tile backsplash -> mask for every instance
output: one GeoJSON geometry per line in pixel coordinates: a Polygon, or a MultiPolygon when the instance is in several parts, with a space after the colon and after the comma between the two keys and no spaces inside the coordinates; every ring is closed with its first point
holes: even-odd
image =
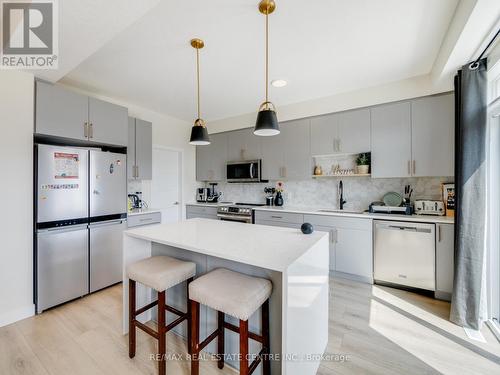
{"type": "MultiPolygon", "coordinates": [[[[344,178],[326,178],[297,181],[289,181],[284,183],[284,193],[285,205],[298,206],[306,206],[332,208],[338,208],[337,195],[338,183],[341,179],[344,184],[344,198],[347,202],[344,209],[360,210],[367,209],[371,202],[382,200],[383,195],[388,192],[393,191],[403,194],[405,185],[411,185],[414,190],[412,200],[420,198],[441,199],[441,183],[454,181],[452,177],[373,179],[369,177],[346,177],[344,178]]],[[[223,192],[222,201],[229,201],[251,203],[265,203],[264,187],[269,186],[275,187],[275,182],[267,183],[244,184],[234,183],[222,183],[218,184],[218,190],[223,192]]]]}

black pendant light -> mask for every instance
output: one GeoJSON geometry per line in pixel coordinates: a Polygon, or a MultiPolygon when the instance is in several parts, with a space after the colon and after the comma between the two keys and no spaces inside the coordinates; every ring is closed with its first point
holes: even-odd
{"type": "Polygon", "coordinates": [[[273,136],[279,134],[280,131],[275,108],[268,98],[269,76],[269,19],[268,21],[269,14],[273,13],[276,7],[274,0],[262,0],[259,4],[259,11],[266,16],[266,57],[265,78],[266,84],[265,95],[266,97],[265,102],[260,105],[254,130],[254,134],[260,136],[273,136]]]}
{"type": "Polygon", "coordinates": [[[197,112],[198,116],[191,131],[190,144],[193,145],[210,145],[210,140],[206,126],[205,121],[201,119],[200,112],[200,71],[199,54],[199,50],[204,47],[204,42],[200,39],[192,39],[190,42],[191,46],[196,49],[197,57],[197,112]]]}

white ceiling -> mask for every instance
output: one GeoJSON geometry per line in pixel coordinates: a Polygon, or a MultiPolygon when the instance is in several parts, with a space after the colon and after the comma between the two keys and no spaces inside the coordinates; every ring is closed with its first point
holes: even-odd
{"type": "MultiPolygon", "coordinates": [[[[201,51],[202,115],[208,121],[256,111],[264,96],[264,16],[257,11],[258,0],[237,0],[185,1],[163,0],[159,4],[101,48],[67,75],[63,81],[98,93],[111,96],[189,121],[195,119],[195,51],[188,45],[192,36],[205,39],[206,47],[201,51]]],[[[430,72],[459,0],[314,0],[276,0],[278,10],[270,16],[270,44],[271,48],[270,79],[285,79],[290,83],[284,88],[271,88],[271,100],[279,106],[400,80],[430,72]]]]}

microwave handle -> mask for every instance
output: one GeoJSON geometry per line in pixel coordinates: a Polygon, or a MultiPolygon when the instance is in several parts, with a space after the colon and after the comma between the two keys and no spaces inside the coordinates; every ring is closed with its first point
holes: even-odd
{"type": "Polygon", "coordinates": [[[250,163],[250,178],[252,179],[254,178],[253,173],[253,169],[254,163],[250,163]]]}

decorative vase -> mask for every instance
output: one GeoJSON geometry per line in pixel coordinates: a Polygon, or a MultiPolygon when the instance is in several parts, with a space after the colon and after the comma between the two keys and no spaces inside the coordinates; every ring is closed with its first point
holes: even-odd
{"type": "Polygon", "coordinates": [[[368,174],[369,172],[369,165],[358,165],[357,168],[357,174],[368,174]]]}
{"type": "Polygon", "coordinates": [[[316,167],[315,165],[314,171],[314,175],[319,176],[323,174],[322,167],[318,165],[316,167]]]}
{"type": "Polygon", "coordinates": [[[281,193],[282,192],[277,192],[274,201],[274,205],[277,206],[283,206],[284,202],[283,197],[281,193]]]}

